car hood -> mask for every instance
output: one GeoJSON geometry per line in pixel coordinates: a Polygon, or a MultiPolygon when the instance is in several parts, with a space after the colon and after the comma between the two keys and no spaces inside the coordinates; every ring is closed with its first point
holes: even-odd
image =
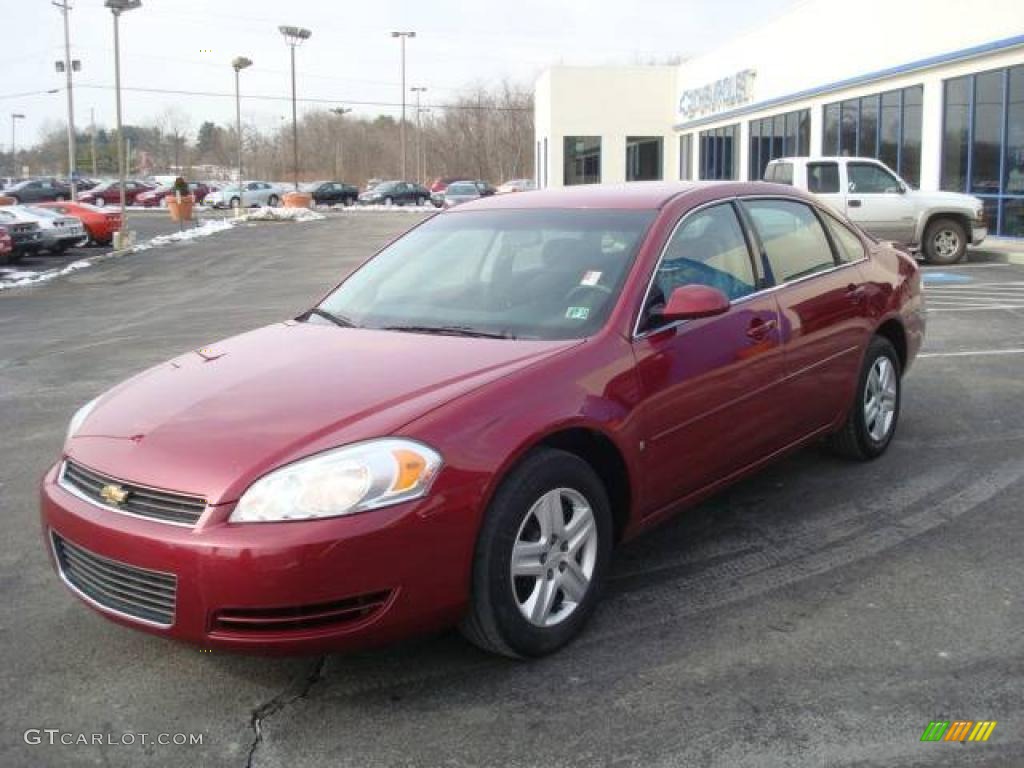
{"type": "Polygon", "coordinates": [[[148,486],[202,495],[214,504],[235,500],[253,480],[275,467],[327,448],[389,434],[446,402],[527,365],[581,343],[577,341],[532,341],[481,339],[344,328],[308,323],[289,322],[268,326],[180,356],[137,375],[103,395],[67,446],[68,456],[102,473],[148,486]]]}
{"type": "Polygon", "coordinates": [[[931,207],[941,206],[956,207],[972,212],[983,205],[981,199],[968,194],[944,191],[924,191],[916,190],[912,193],[916,199],[931,207]]]}

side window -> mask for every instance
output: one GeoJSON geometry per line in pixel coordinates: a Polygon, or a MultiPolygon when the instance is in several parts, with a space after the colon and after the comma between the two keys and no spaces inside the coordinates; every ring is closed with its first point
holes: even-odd
{"type": "Polygon", "coordinates": [[[868,163],[849,163],[847,167],[849,187],[849,193],[867,194],[896,193],[900,191],[900,184],[894,176],[879,166],[868,163]]]}
{"type": "Polygon", "coordinates": [[[808,189],[811,193],[820,194],[838,194],[840,190],[838,163],[807,163],[807,175],[808,189]]]}
{"type": "Polygon", "coordinates": [[[786,200],[763,199],[745,201],[745,205],[762,242],[769,266],[776,282],[780,283],[795,280],[834,267],[835,263],[830,246],[820,222],[809,206],[803,203],[786,200]]]}
{"type": "Polygon", "coordinates": [[[664,303],[676,288],[692,284],[701,284],[719,289],[732,301],[754,292],[756,282],[748,246],[736,214],[731,204],[725,203],[701,210],[686,217],[667,245],[653,282],[651,294],[648,298],[648,307],[664,303]]]}
{"type": "Polygon", "coordinates": [[[766,174],[765,180],[777,183],[793,185],[793,167],[792,163],[778,162],[780,163],[773,163],[766,174]]]}
{"type": "Polygon", "coordinates": [[[848,263],[860,260],[865,256],[864,246],[861,240],[846,226],[830,215],[825,216],[838,251],[838,255],[841,262],[848,263]]]}

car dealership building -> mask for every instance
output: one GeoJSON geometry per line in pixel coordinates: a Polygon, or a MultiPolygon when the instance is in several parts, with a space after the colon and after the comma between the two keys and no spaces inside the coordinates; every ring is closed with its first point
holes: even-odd
{"type": "Polygon", "coordinates": [[[968,192],[984,199],[991,234],[1024,238],[1024,3],[1019,0],[868,0],[852,5],[826,0],[804,0],[774,20],[678,66],[553,67],[542,74],[535,86],[536,163],[538,187],[648,180],[759,179],[770,159],[785,156],[850,155],[878,157],[916,188],[968,192]]]}

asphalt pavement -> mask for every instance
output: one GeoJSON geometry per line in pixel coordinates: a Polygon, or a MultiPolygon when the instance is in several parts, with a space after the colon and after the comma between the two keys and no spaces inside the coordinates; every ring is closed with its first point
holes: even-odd
{"type": "Polygon", "coordinates": [[[36,497],[37,480],[57,456],[74,408],[135,371],[234,333],[296,315],[376,248],[415,220],[407,215],[343,214],[319,223],[244,225],[206,239],[112,259],[41,285],[0,291],[0,512],[8,527],[0,549],[1,645],[0,753],[1,766],[528,766],[884,767],[1024,765],[1024,558],[1024,333],[1024,268],[979,259],[965,266],[926,270],[930,325],[924,353],[907,375],[899,433],[886,456],[870,464],[849,463],[814,447],[793,455],[627,546],[617,554],[609,595],[581,639],[552,658],[526,663],[486,656],[452,632],[358,655],[276,659],[209,653],[113,625],[65,591],[49,566],[40,535],[36,497]],[[920,742],[930,720],[997,720],[988,743],[920,742]],[[34,744],[30,728],[104,737],[105,744],[34,744]],[[141,745],[141,734],[202,734],[202,745],[141,745]]]}

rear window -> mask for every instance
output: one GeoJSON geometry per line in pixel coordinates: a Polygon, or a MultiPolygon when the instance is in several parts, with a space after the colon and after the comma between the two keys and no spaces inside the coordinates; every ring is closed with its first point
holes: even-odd
{"type": "Polygon", "coordinates": [[[839,194],[839,172],[837,163],[809,163],[807,167],[808,189],[811,193],[820,194],[839,194]]]}
{"type": "Polygon", "coordinates": [[[766,169],[764,180],[776,183],[791,185],[793,184],[793,167],[792,163],[784,162],[778,163],[771,163],[766,169]]]}

